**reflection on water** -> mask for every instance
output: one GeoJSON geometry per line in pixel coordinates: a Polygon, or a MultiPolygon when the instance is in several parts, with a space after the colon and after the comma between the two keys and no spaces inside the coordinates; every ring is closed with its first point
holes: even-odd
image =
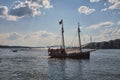
{"type": "Polygon", "coordinates": [[[45,50],[32,50],[13,52],[9,49],[0,49],[0,80],[120,80],[120,68],[119,70],[120,64],[120,50],[99,50],[95,52],[91,53],[91,57],[90,60],[81,60],[63,59],[64,60],[56,59],[49,59],[47,55],[47,51],[45,50]]]}
{"type": "Polygon", "coordinates": [[[49,72],[47,73],[51,73],[48,75],[50,76],[50,80],[58,79],[59,80],[64,80],[65,78],[65,60],[59,60],[55,59],[57,60],[53,59],[49,59],[48,62],[48,68],[49,72]]]}

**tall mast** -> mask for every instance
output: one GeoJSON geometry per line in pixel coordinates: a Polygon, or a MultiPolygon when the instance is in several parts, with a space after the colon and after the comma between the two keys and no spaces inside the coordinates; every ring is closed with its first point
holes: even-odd
{"type": "Polygon", "coordinates": [[[63,19],[58,23],[61,24],[62,24],[61,30],[62,34],[62,48],[65,49],[65,45],[64,38],[64,30],[63,23],[63,19]]]}
{"type": "Polygon", "coordinates": [[[78,34],[79,44],[80,52],[82,52],[81,45],[81,41],[80,32],[79,21],[78,24],[78,34]]]}

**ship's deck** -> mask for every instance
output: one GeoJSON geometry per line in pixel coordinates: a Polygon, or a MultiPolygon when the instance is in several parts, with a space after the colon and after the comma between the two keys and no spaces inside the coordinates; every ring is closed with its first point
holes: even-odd
{"type": "Polygon", "coordinates": [[[82,49],[81,53],[79,49],[48,49],[48,53],[50,57],[55,58],[68,58],[81,59],[89,59],[90,58],[90,54],[91,50],[85,50],[83,51],[82,49]]]}

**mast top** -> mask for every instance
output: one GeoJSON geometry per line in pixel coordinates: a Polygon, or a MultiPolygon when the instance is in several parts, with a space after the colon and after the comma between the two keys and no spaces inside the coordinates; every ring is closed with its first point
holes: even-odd
{"type": "Polygon", "coordinates": [[[78,21],[78,32],[80,32],[80,26],[79,28],[80,25],[78,21]]]}

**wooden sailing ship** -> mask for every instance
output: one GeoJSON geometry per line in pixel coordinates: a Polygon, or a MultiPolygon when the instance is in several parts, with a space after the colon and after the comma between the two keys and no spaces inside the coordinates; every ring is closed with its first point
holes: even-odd
{"type": "MultiPolygon", "coordinates": [[[[81,48],[81,44],[80,31],[79,22],[78,25],[78,32],[79,46],[79,51],[75,52],[77,51],[74,51],[70,52],[70,53],[66,51],[64,39],[64,31],[63,24],[63,20],[62,20],[58,23],[61,24],[62,24],[61,30],[62,34],[62,46],[60,48],[56,49],[50,48],[49,46],[48,51],[48,55],[52,58],[66,58],[79,59],[89,59],[90,57],[90,52],[92,51],[85,51],[83,52],[81,48]]],[[[73,48],[73,50],[74,50],[74,49],[73,48]]]]}

